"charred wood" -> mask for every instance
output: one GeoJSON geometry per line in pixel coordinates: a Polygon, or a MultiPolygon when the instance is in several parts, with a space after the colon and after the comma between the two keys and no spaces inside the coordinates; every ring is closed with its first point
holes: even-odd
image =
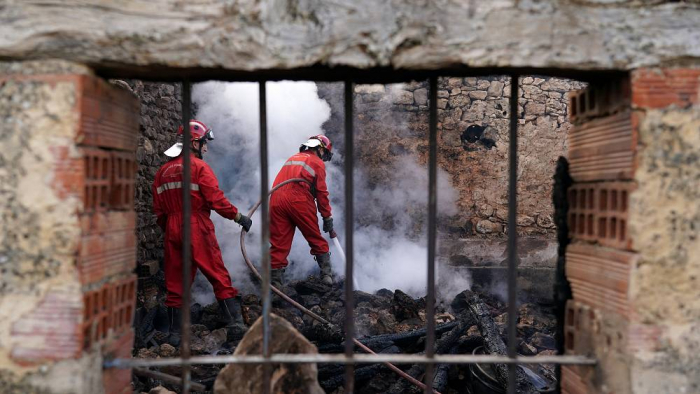
{"type": "MultiPolygon", "coordinates": [[[[476,322],[470,314],[461,314],[456,326],[447,333],[443,335],[435,342],[434,349],[435,354],[444,354],[452,349],[464,332],[476,322]]],[[[411,392],[416,387],[412,387],[406,380],[399,380],[389,389],[389,393],[396,394],[411,392]]],[[[425,364],[418,364],[413,366],[406,372],[413,377],[417,378],[425,372],[425,364]]]]}
{"type": "Polygon", "coordinates": [[[459,349],[458,354],[468,354],[478,347],[484,345],[484,338],[478,335],[470,335],[468,336],[464,336],[460,338],[458,343],[459,349]]]}
{"type": "MultiPolygon", "coordinates": [[[[319,381],[327,380],[338,375],[343,375],[345,372],[345,366],[342,364],[320,364],[318,368],[318,375],[319,381]]],[[[373,349],[378,353],[385,354],[401,354],[404,352],[396,346],[392,344],[388,345],[378,350],[373,349]]]]}
{"type": "MultiPolygon", "coordinates": [[[[443,392],[446,391],[449,379],[449,371],[451,366],[448,364],[439,364],[436,369],[435,375],[433,381],[433,389],[439,392],[443,392]]],[[[460,354],[460,344],[457,345],[452,347],[448,353],[449,354],[460,354]]]]}
{"type": "MultiPolygon", "coordinates": [[[[484,339],[484,345],[489,353],[499,355],[507,355],[507,350],[506,345],[500,335],[499,330],[492,317],[489,309],[477,294],[465,289],[460,295],[468,303],[468,309],[476,322],[480,332],[484,339]]],[[[521,368],[516,368],[516,393],[522,393],[533,394],[538,392],[524,373],[521,368]]],[[[503,387],[507,387],[508,379],[508,367],[504,364],[495,364],[496,376],[503,387]]]]}
{"type": "MultiPolygon", "coordinates": [[[[355,382],[362,382],[372,378],[380,371],[387,368],[382,364],[374,364],[372,365],[356,369],[354,376],[355,382]]],[[[341,373],[320,382],[320,384],[325,391],[328,392],[332,391],[343,385],[345,382],[344,367],[341,367],[342,369],[341,373]]]]}
{"type": "MultiPolygon", "coordinates": [[[[395,334],[384,334],[366,338],[359,339],[360,342],[374,350],[379,348],[386,347],[388,342],[398,345],[404,345],[418,340],[426,335],[426,328],[408,331],[395,334]]],[[[344,351],[344,344],[329,344],[318,346],[318,348],[320,353],[339,353],[344,351]]],[[[455,328],[458,324],[458,322],[449,322],[436,326],[436,335],[440,335],[455,328]]]]}

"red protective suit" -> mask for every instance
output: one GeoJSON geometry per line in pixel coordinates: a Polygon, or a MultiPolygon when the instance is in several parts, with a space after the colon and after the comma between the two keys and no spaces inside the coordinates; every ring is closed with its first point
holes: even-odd
{"type": "MultiPolygon", "coordinates": [[[[235,297],[238,292],[232,285],[230,276],[223,262],[222,255],[215,234],[214,225],[210,218],[210,213],[212,209],[227,219],[234,219],[239,211],[231,204],[219,188],[217,179],[208,164],[193,155],[191,159],[191,228],[192,280],[198,268],[212,284],[216,299],[221,300],[235,297]]],[[[164,164],[157,173],[152,188],[154,208],[158,223],[165,232],[164,246],[165,250],[165,278],[167,290],[166,306],[178,308],[182,305],[182,259],[181,255],[182,243],[182,185],[183,157],[179,156],[164,164]]]]}
{"type": "Polygon", "coordinates": [[[295,230],[298,227],[310,246],[312,255],[326,254],[329,250],[328,243],[321,233],[318,224],[317,207],[323,218],[331,217],[331,209],[329,201],[329,195],[325,179],[326,175],[324,162],[313,152],[301,152],[289,158],[278,174],[274,182],[273,187],[289,179],[300,178],[308,180],[313,186],[313,192],[310,185],[304,182],[293,183],[283,186],[272,194],[270,201],[270,243],[271,265],[272,269],[279,269],[288,266],[287,257],[290,251],[295,230]]]}

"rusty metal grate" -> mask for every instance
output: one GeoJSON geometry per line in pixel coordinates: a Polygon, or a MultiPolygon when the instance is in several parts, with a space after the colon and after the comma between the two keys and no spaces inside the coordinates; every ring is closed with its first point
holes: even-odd
{"type": "MultiPolygon", "coordinates": [[[[266,80],[259,80],[260,128],[260,148],[262,220],[263,316],[263,345],[262,354],[258,356],[204,356],[190,357],[190,292],[183,292],[183,302],[180,358],[150,360],[116,359],[105,362],[105,368],[129,368],[179,365],[183,367],[182,393],[187,394],[191,389],[190,366],[204,364],[262,364],[264,376],[264,393],[270,393],[271,365],[277,363],[337,363],[346,365],[345,393],[354,392],[354,365],[360,363],[426,364],[425,393],[431,393],[435,364],[507,364],[509,369],[508,394],[515,394],[515,369],[518,364],[596,365],[596,359],[576,355],[527,357],[517,356],[517,340],[516,319],[508,318],[508,356],[480,355],[435,355],[432,346],[435,342],[435,270],[437,199],[437,79],[440,73],[430,73],[429,78],[429,143],[428,232],[428,273],[426,355],[388,354],[354,354],[352,341],[346,341],[344,354],[270,354],[270,315],[271,304],[269,254],[269,206],[267,197],[269,189],[267,135],[266,80]]],[[[508,317],[516,316],[517,242],[516,215],[517,191],[517,139],[519,74],[511,74],[509,149],[508,226],[508,317]]],[[[352,175],[354,167],[353,114],[353,85],[360,80],[344,80],[345,116],[345,224],[346,278],[353,278],[353,248],[354,188],[352,175]]],[[[186,218],[191,214],[189,186],[190,181],[190,144],[183,144],[184,163],[183,184],[183,214],[186,218]]],[[[184,142],[190,139],[188,123],[191,111],[191,84],[186,79],[182,84],[182,107],[184,142]]],[[[190,288],[190,242],[183,242],[183,287],[190,288]]],[[[354,337],[353,302],[346,302],[346,314],[345,327],[347,339],[354,337]]],[[[353,297],[353,280],[345,279],[345,298],[350,301],[353,297]]],[[[189,239],[191,234],[190,221],[183,220],[183,239],[189,239]]]]}

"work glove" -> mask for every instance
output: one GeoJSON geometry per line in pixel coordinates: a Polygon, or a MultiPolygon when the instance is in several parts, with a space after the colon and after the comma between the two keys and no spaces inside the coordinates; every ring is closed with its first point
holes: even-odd
{"type": "Polygon", "coordinates": [[[244,231],[249,232],[252,225],[252,221],[248,216],[244,215],[239,212],[234,220],[237,223],[242,226],[242,227],[244,231]]]}
{"type": "Polygon", "coordinates": [[[331,217],[326,217],[328,218],[323,218],[323,231],[327,233],[329,233],[333,232],[333,218],[331,217]]]}

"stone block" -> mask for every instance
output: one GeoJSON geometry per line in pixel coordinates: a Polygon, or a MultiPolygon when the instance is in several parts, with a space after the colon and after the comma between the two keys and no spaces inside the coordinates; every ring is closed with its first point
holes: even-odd
{"type": "Polygon", "coordinates": [[[402,90],[397,90],[392,93],[392,103],[402,105],[410,105],[414,104],[414,97],[413,93],[408,91],[402,90]]]}
{"type": "Polygon", "coordinates": [[[476,228],[477,232],[484,234],[499,233],[503,231],[503,227],[501,224],[492,222],[488,220],[481,220],[477,222],[476,228]]]}
{"type": "MultiPolygon", "coordinates": [[[[469,105],[470,101],[469,98],[462,94],[458,94],[460,95],[451,96],[449,99],[448,103],[450,108],[456,109],[460,109],[465,107],[465,106],[469,105]]],[[[460,116],[461,114],[461,109],[460,111],[460,116]]]]}
{"type": "Polygon", "coordinates": [[[500,81],[492,81],[487,91],[488,96],[491,97],[501,97],[503,94],[504,83],[500,81]]]}
{"type": "Polygon", "coordinates": [[[477,88],[481,90],[485,90],[489,88],[490,84],[490,81],[488,80],[483,79],[479,79],[476,86],[477,86],[477,88]]]}
{"type": "Polygon", "coordinates": [[[362,94],[381,93],[381,94],[385,93],[385,85],[381,84],[358,84],[360,85],[355,85],[354,90],[355,94],[362,94]]]}
{"type": "MultiPolygon", "coordinates": [[[[323,394],[323,390],[320,386],[317,379],[317,368],[315,363],[307,364],[273,365],[271,388],[271,394],[293,393],[323,394]]],[[[224,394],[232,392],[243,393],[260,393],[262,389],[262,368],[258,365],[227,365],[219,374],[214,384],[214,394],[224,394]]],[[[272,354],[317,354],[318,350],[286,320],[274,314],[270,314],[271,343],[270,347],[272,354]]],[[[236,348],[234,355],[259,354],[262,344],[262,318],[259,318],[252,326],[236,348]]]]}
{"type": "Polygon", "coordinates": [[[461,78],[455,77],[451,77],[447,79],[447,86],[452,89],[453,88],[461,88],[461,87],[463,83],[463,79],[461,78]]]}
{"type": "Polygon", "coordinates": [[[478,100],[485,100],[488,95],[489,94],[485,91],[471,91],[470,93],[469,91],[469,96],[471,99],[478,100]]]}
{"type": "Polygon", "coordinates": [[[420,88],[418,89],[417,89],[413,92],[414,100],[417,105],[427,105],[428,99],[428,90],[424,88],[420,88]]]}

